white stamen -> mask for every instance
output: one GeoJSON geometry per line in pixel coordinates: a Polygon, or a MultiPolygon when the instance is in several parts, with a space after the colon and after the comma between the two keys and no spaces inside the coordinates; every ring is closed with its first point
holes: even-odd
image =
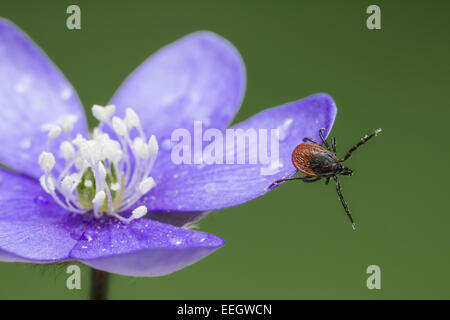
{"type": "Polygon", "coordinates": [[[62,180],[61,185],[64,193],[67,194],[71,193],[72,189],[73,183],[74,182],[71,176],[67,176],[62,180]]]}
{"type": "Polygon", "coordinates": [[[159,148],[158,143],[155,136],[153,134],[149,140],[148,146],[149,144],[150,153],[152,157],[156,156],[157,152],[158,154],[159,148]]]}
{"type": "Polygon", "coordinates": [[[140,126],[140,122],[139,118],[135,112],[130,108],[127,108],[126,111],[126,116],[124,120],[126,125],[127,125],[128,129],[130,129],[134,127],[138,127],[140,126]]]}
{"type": "Polygon", "coordinates": [[[53,125],[50,129],[48,134],[48,138],[53,139],[58,138],[61,133],[61,128],[59,126],[53,125]]]}
{"type": "Polygon", "coordinates": [[[46,152],[42,152],[39,157],[39,163],[40,167],[43,171],[47,173],[51,171],[55,165],[55,159],[52,153],[46,152]]]}
{"type": "Polygon", "coordinates": [[[106,195],[104,191],[103,190],[99,192],[95,195],[95,196],[92,201],[93,204],[97,206],[101,206],[103,204],[106,197],[106,195]]]}
{"type": "Polygon", "coordinates": [[[148,158],[150,154],[150,147],[146,144],[142,138],[138,137],[134,140],[133,145],[133,149],[139,157],[140,157],[145,160],[148,159],[148,158]]]}
{"type": "Polygon", "coordinates": [[[72,141],[72,142],[75,146],[80,147],[81,144],[87,140],[83,138],[81,134],[77,134],[75,139],[73,140],[72,141]]]}
{"type": "Polygon", "coordinates": [[[81,157],[85,160],[89,162],[95,161],[99,161],[104,160],[104,156],[102,155],[102,151],[100,147],[97,142],[97,141],[93,140],[89,140],[81,143],[79,147],[79,152],[81,157]]]}
{"type": "Polygon", "coordinates": [[[107,105],[105,108],[107,112],[107,114],[110,118],[111,117],[114,115],[116,109],[115,105],[110,104],[112,105],[107,105]]]}
{"type": "Polygon", "coordinates": [[[53,192],[54,192],[55,188],[53,181],[54,180],[49,177],[47,180],[45,175],[44,175],[40,177],[39,181],[41,186],[46,192],[50,194],[53,192]]]}
{"type": "Polygon", "coordinates": [[[75,154],[75,150],[72,144],[68,141],[65,141],[61,143],[60,147],[60,151],[62,155],[66,161],[70,160],[75,154]]]}
{"type": "Polygon", "coordinates": [[[102,146],[105,157],[109,159],[114,163],[118,162],[122,157],[123,153],[120,144],[116,141],[109,139],[109,137],[103,137],[105,138],[103,141],[101,146],[102,146]]]}
{"type": "Polygon", "coordinates": [[[116,191],[120,190],[120,183],[116,182],[115,184],[114,182],[111,186],[111,190],[116,191]]]}
{"type": "Polygon", "coordinates": [[[68,117],[64,117],[62,123],[62,129],[65,134],[70,134],[73,130],[73,120],[68,117]]]}
{"type": "Polygon", "coordinates": [[[108,122],[111,117],[115,112],[115,106],[113,105],[109,105],[105,107],[103,107],[99,105],[93,105],[92,110],[92,112],[95,118],[100,121],[103,122],[108,122]]]}
{"type": "Polygon", "coordinates": [[[73,183],[71,191],[72,193],[81,181],[81,175],[77,173],[75,173],[69,176],[72,178],[73,183]]]}
{"type": "Polygon", "coordinates": [[[89,165],[89,163],[81,157],[76,157],[74,163],[75,161],[75,166],[77,170],[81,172],[84,169],[82,168],[87,168],[89,165]]]}
{"type": "Polygon", "coordinates": [[[113,116],[116,108],[112,105],[104,107],[95,104],[92,108],[93,115],[100,121],[99,127],[95,129],[92,136],[88,139],[79,134],[72,138],[73,124],[69,117],[63,119],[61,127],[57,126],[50,127],[46,150],[51,150],[52,141],[64,131],[67,140],[62,142],[59,146],[60,156],[65,159],[65,168],[59,168],[56,164],[54,155],[49,152],[41,152],[38,162],[41,168],[45,173],[40,179],[41,187],[53,197],[56,202],[66,210],[83,214],[93,209],[94,217],[99,218],[104,214],[114,217],[122,221],[127,222],[143,217],[147,213],[147,209],[144,205],[134,209],[130,218],[124,218],[119,213],[131,209],[142,195],[148,193],[156,184],[153,178],[149,176],[158,152],[158,143],[154,135],[148,140],[142,129],[138,115],[131,109],[126,109],[126,115],[124,119],[113,116]],[[101,130],[106,125],[115,132],[114,139],[101,130]],[[129,132],[135,127],[139,134],[133,141],[130,137],[129,132]],[[77,188],[82,180],[84,189],[77,188]],[[94,197],[94,190],[98,191],[94,197]]]}
{"type": "Polygon", "coordinates": [[[141,218],[147,214],[148,210],[146,206],[140,206],[138,207],[132,211],[132,215],[129,220],[132,220],[141,218]]]}
{"type": "Polygon", "coordinates": [[[141,194],[145,194],[151,190],[152,188],[156,186],[156,184],[153,178],[151,177],[144,179],[139,185],[139,190],[141,194]]]}
{"type": "Polygon", "coordinates": [[[102,162],[99,162],[98,164],[98,168],[100,175],[101,173],[101,178],[104,179],[106,177],[107,173],[105,168],[102,162]]]}
{"type": "Polygon", "coordinates": [[[112,125],[115,132],[120,136],[125,136],[127,133],[127,128],[125,122],[121,119],[117,117],[113,117],[112,121],[112,125]]]}

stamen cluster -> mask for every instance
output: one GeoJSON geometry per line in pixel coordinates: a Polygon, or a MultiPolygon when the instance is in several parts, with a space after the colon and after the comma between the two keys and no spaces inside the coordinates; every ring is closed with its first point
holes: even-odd
{"type": "Polygon", "coordinates": [[[153,134],[148,141],[142,129],[138,115],[131,109],[127,107],[125,119],[114,116],[116,106],[110,105],[104,107],[94,104],[92,111],[94,117],[100,121],[99,126],[94,130],[91,139],[86,139],[80,133],[72,140],[73,123],[65,119],[60,127],[56,125],[49,129],[48,137],[47,150],[41,153],[39,159],[39,164],[44,173],[40,180],[41,185],[47,193],[51,195],[60,206],[67,210],[82,214],[92,210],[95,217],[99,218],[106,214],[117,218],[125,222],[145,216],[147,209],[144,205],[134,209],[130,218],[122,217],[119,213],[130,209],[140,197],[150,191],[155,185],[154,179],[149,176],[158,152],[158,142],[153,134]],[[51,144],[60,136],[63,131],[67,139],[59,144],[60,156],[64,158],[65,168],[59,168],[54,156],[50,151],[51,144]],[[111,138],[108,133],[102,131],[105,125],[115,133],[117,140],[111,138]],[[137,131],[136,137],[131,139],[131,134],[133,130],[137,131]]]}

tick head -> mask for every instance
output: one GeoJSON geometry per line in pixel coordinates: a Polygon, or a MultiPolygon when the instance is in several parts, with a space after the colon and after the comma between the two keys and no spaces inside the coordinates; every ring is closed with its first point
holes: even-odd
{"type": "Polygon", "coordinates": [[[350,176],[353,175],[353,171],[349,168],[341,164],[338,164],[337,169],[336,167],[336,172],[337,174],[350,176]]]}

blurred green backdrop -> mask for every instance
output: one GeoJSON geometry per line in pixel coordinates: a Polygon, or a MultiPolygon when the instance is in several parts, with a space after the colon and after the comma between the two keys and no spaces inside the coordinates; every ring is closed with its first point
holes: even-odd
{"type": "MultiPolygon", "coordinates": [[[[359,227],[356,233],[352,231],[332,185],[295,183],[287,184],[260,198],[240,206],[215,212],[200,224],[201,230],[221,236],[227,241],[226,246],[197,264],[168,276],[157,278],[136,278],[114,275],[111,280],[110,297],[120,299],[378,299],[383,298],[450,299],[450,216],[447,208],[449,151],[447,126],[450,115],[449,101],[443,96],[449,89],[449,64],[450,1],[260,1],[87,1],[35,1],[1,0],[0,15],[14,21],[34,39],[63,71],[77,90],[85,106],[89,107],[94,103],[105,104],[125,77],[152,52],[190,32],[202,29],[211,30],[229,39],[241,52],[247,66],[247,94],[235,122],[240,121],[263,109],[319,92],[327,92],[333,96],[338,106],[338,115],[331,135],[336,135],[339,150],[345,151],[363,135],[381,126],[383,133],[358,152],[348,163],[357,175],[342,178],[343,191],[359,227]],[[69,4],[79,4],[82,14],[82,31],[69,31],[66,27],[66,9],[69,4]],[[382,30],[366,29],[366,7],[375,3],[381,7],[382,30]],[[366,268],[373,264],[381,266],[381,290],[368,290],[366,268]]],[[[0,298],[83,299],[89,296],[89,269],[82,266],[82,290],[68,291],[65,285],[67,275],[64,268],[0,262],[0,298]]]]}

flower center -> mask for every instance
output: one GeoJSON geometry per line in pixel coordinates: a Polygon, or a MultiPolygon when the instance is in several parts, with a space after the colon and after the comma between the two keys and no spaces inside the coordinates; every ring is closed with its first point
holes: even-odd
{"type": "Polygon", "coordinates": [[[92,137],[88,140],[79,133],[73,140],[71,134],[74,125],[68,120],[64,120],[61,126],[53,126],[49,131],[48,136],[47,151],[40,153],[39,164],[44,173],[40,180],[41,185],[47,193],[51,194],[57,203],[66,210],[82,214],[92,210],[96,218],[100,218],[104,214],[116,217],[122,221],[127,222],[144,216],[148,210],[144,205],[134,209],[129,218],[122,217],[119,213],[130,209],[140,197],[152,189],[155,185],[154,179],[149,176],[158,152],[158,146],[156,138],[152,135],[148,141],[143,131],[138,116],[131,108],[126,108],[126,115],[124,119],[114,116],[116,106],[110,105],[103,107],[94,104],[92,111],[94,117],[100,121],[99,126],[94,129],[92,137]],[[60,155],[65,160],[65,167],[61,169],[50,150],[50,146],[54,140],[60,136],[63,131],[67,139],[59,145],[60,155]],[[106,125],[116,134],[117,140],[111,139],[109,135],[101,130],[106,125]],[[133,140],[130,135],[134,129],[138,132],[133,140]]]}

